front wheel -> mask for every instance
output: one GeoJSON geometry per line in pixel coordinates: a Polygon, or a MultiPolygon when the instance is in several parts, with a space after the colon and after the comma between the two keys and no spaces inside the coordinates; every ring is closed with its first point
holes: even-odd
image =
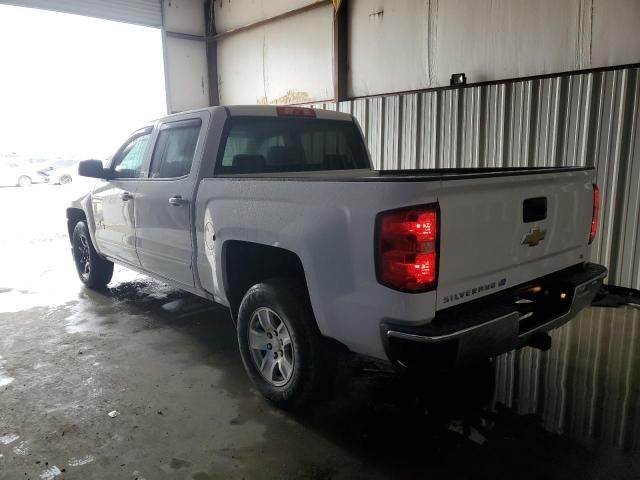
{"type": "Polygon", "coordinates": [[[72,247],[74,260],[79,278],[88,287],[94,289],[99,289],[103,288],[108,284],[112,277],[114,267],[113,263],[99,256],[92,244],[87,225],[85,222],[80,221],[75,226],[72,237],[72,247]]]}
{"type": "Polygon", "coordinates": [[[64,175],[62,176],[61,176],[58,183],[61,185],[63,185],[70,184],[72,181],[72,177],[69,175],[64,175]]]}
{"type": "Polygon", "coordinates": [[[240,351],[246,371],[260,392],[268,399],[280,408],[290,408],[309,402],[321,387],[324,377],[324,353],[322,349],[322,337],[318,329],[306,296],[294,283],[283,279],[276,279],[255,285],[246,293],[239,307],[237,332],[240,351]]]}
{"type": "Polygon", "coordinates": [[[24,176],[20,176],[17,183],[19,187],[27,187],[32,185],[32,180],[29,176],[23,175],[24,176]]]}

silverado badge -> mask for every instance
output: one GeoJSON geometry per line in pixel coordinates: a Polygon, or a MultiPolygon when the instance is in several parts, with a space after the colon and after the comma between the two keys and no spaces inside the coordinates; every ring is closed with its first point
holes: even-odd
{"type": "Polygon", "coordinates": [[[546,234],[546,230],[542,230],[537,226],[530,229],[529,232],[524,235],[522,241],[522,245],[527,245],[531,247],[538,245],[544,239],[546,234]]]}

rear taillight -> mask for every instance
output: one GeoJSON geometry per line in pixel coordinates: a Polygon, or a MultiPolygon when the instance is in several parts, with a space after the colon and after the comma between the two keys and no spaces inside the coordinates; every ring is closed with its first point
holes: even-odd
{"type": "Polygon", "coordinates": [[[591,244],[596,236],[598,224],[600,204],[600,191],[597,185],[593,183],[593,203],[592,218],[589,237],[589,244],[591,244]]]}
{"type": "Polygon", "coordinates": [[[380,213],[377,218],[376,227],[376,261],[378,281],[384,285],[397,290],[414,293],[430,291],[436,288],[438,271],[439,217],[439,209],[437,204],[428,205],[380,213]]]}

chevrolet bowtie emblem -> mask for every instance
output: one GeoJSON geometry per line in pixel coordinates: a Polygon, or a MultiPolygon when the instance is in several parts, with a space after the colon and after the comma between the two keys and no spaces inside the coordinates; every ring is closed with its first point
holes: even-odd
{"type": "Polygon", "coordinates": [[[522,241],[522,245],[527,245],[531,247],[538,245],[544,239],[546,234],[546,230],[542,230],[538,227],[534,227],[529,230],[529,232],[524,235],[522,241]]]}

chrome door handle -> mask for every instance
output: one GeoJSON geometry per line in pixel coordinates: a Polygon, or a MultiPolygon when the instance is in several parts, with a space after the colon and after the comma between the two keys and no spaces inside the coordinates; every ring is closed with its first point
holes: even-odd
{"type": "Polygon", "coordinates": [[[179,206],[184,205],[189,203],[188,199],[183,199],[180,195],[176,195],[176,196],[169,198],[169,204],[173,206],[179,206]]]}
{"type": "Polygon", "coordinates": [[[121,195],[121,199],[124,201],[132,200],[134,198],[132,194],[128,192],[123,192],[121,195]]]}

